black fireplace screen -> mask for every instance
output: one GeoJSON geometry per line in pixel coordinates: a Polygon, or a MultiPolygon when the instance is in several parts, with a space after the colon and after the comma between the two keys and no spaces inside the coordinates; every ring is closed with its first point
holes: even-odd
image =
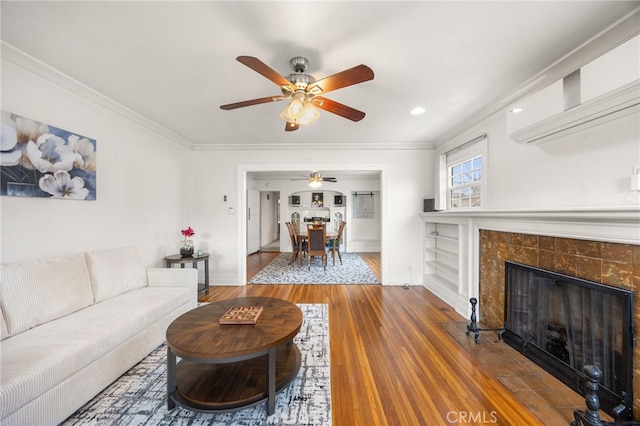
{"type": "Polygon", "coordinates": [[[586,392],[586,379],[582,372],[583,365],[596,365],[602,371],[601,390],[602,409],[618,419],[631,419],[633,395],[632,383],[633,325],[633,292],[506,261],[505,278],[505,341],[582,395],[586,392]]]}

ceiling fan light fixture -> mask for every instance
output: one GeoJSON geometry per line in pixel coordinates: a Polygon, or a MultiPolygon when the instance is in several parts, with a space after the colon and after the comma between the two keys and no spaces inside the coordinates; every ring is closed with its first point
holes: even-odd
{"type": "Polygon", "coordinates": [[[320,116],[319,112],[311,102],[307,101],[304,105],[301,118],[300,119],[300,124],[309,124],[317,120],[320,116]]]}
{"type": "Polygon", "coordinates": [[[311,178],[308,183],[309,187],[316,189],[316,188],[320,188],[322,185],[322,181],[319,179],[315,178],[311,178]]]}
{"type": "Polygon", "coordinates": [[[308,183],[309,186],[314,189],[319,188],[322,186],[322,180],[323,180],[320,174],[316,172],[312,172],[310,176],[308,183]]]}
{"type": "Polygon", "coordinates": [[[293,95],[291,100],[280,115],[282,119],[290,123],[308,124],[318,119],[319,113],[305,94],[298,92],[293,95]]]}

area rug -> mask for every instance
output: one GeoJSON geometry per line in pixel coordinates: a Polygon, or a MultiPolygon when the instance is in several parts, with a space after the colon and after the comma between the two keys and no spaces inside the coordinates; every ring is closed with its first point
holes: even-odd
{"type": "Polygon", "coordinates": [[[342,253],[343,265],[336,257],[336,265],[332,264],[331,255],[325,271],[322,266],[321,259],[317,257],[313,260],[309,271],[308,259],[303,259],[301,265],[298,260],[289,265],[291,253],[282,253],[268,264],[248,282],[252,284],[379,284],[378,280],[358,253],[342,253]]]}
{"type": "Polygon", "coordinates": [[[298,304],[303,313],[302,328],[294,340],[301,352],[302,359],[301,368],[297,376],[287,388],[277,395],[275,413],[268,417],[265,402],[233,413],[207,414],[193,412],[180,407],[168,411],[166,396],[166,344],[163,344],[92,400],[66,420],[62,425],[136,425],[155,426],[168,425],[237,426],[282,425],[312,426],[331,425],[331,403],[328,324],[328,309],[326,304],[298,304]]]}

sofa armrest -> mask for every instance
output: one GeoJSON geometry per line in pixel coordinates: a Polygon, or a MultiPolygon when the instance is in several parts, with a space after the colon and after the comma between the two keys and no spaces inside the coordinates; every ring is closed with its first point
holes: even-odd
{"type": "Polygon", "coordinates": [[[198,270],[194,268],[149,268],[147,271],[147,276],[149,287],[189,287],[191,298],[190,302],[193,307],[197,307],[198,295],[198,270]]]}

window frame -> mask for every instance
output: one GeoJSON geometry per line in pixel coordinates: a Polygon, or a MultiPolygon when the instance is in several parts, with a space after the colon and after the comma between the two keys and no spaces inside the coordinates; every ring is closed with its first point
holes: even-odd
{"type": "MultiPolygon", "coordinates": [[[[438,186],[437,190],[438,198],[438,210],[462,211],[467,210],[476,210],[486,208],[488,200],[487,187],[488,177],[487,172],[488,168],[487,153],[488,137],[484,137],[475,142],[468,145],[463,144],[458,148],[443,152],[440,156],[438,171],[438,186]],[[479,190],[480,204],[477,206],[467,206],[453,207],[451,201],[451,177],[449,173],[450,169],[454,166],[464,163],[479,157],[481,158],[481,177],[479,181],[479,190]]],[[[460,186],[460,188],[467,188],[474,186],[472,181],[470,184],[460,186]]]]}
{"type": "Polygon", "coordinates": [[[468,159],[454,162],[450,165],[447,165],[447,205],[449,209],[471,208],[482,207],[482,192],[483,158],[480,153],[468,159]],[[455,200],[459,200],[460,205],[454,206],[455,200]],[[459,198],[454,198],[454,193],[460,194],[459,198]],[[480,204],[474,204],[474,199],[478,200],[480,204]],[[477,195],[473,193],[477,191],[477,195]],[[479,169],[477,166],[479,162],[479,169]]]}

